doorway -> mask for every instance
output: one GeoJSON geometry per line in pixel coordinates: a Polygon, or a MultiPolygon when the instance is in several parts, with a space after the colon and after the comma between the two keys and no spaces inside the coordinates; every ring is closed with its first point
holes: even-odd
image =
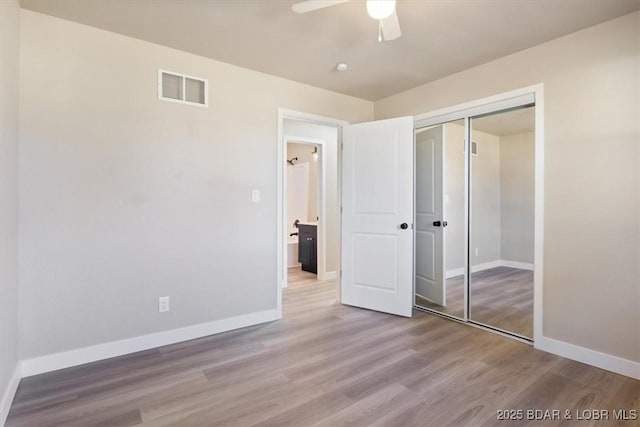
{"type": "Polygon", "coordinates": [[[325,141],[286,135],[286,194],[287,210],[286,214],[287,260],[287,279],[286,286],[312,283],[326,277],[326,220],[320,222],[320,217],[327,219],[326,197],[323,184],[325,154],[325,141]]]}
{"type": "MultiPolygon", "coordinates": [[[[278,150],[278,190],[277,223],[278,243],[277,250],[278,282],[277,297],[278,311],[282,313],[283,289],[290,285],[311,285],[336,279],[339,268],[340,246],[340,214],[339,210],[340,190],[340,152],[338,148],[341,127],[348,122],[289,110],[279,109],[278,150]]],[[[338,284],[336,284],[336,298],[339,302],[338,284]]]]}

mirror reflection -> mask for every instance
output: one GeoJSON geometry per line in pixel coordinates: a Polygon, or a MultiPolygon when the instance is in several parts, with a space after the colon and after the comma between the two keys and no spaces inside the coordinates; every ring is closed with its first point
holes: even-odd
{"type": "Polygon", "coordinates": [[[465,163],[464,140],[465,132],[464,119],[418,130],[416,136],[416,228],[415,232],[416,252],[416,305],[460,318],[464,316],[464,237],[465,163]]]}
{"type": "Polygon", "coordinates": [[[472,139],[474,146],[471,162],[471,217],[470,254],[471,276],[469,281],[470,319],[476,322],[529,338],[533,335],[534,208],[534,178],[535,106],[471,119],[472,139]]]}

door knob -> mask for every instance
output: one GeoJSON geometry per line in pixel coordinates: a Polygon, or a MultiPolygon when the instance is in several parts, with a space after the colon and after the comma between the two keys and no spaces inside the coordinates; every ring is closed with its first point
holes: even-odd
{"type": "Polygon", "coordinates": [[[434,221],[432,225],[435,227],[440,227],[441,225],[441,221],[434,221]]]}
{"type": "Polygon", "coordinates": [[[402,223],[400,226],[400,228],[404,230],[408,228],[408,224],[406,223],[402,223]]]}
{"type": "Polygon", "coordinates": [[[443,221],[442,226],[445,227],[448,225],[447,221],[443,221]]]}

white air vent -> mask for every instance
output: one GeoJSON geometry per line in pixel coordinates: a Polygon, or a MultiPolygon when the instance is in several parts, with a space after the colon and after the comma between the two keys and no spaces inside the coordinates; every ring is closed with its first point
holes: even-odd
{"type": "Polygon", "coordinates": [[[206,107],[208,106],[208,83],[206,79],[197,78],[163,70],[158,70],[158,98],[162,100],[206,107]]]}

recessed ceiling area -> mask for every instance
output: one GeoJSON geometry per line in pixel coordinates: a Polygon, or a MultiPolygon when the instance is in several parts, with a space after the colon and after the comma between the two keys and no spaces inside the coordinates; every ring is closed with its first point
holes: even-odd
{"type": "Polygon", "coordinates": [[[148,41],[225,62],[368,100],[377,100],[440,78],[640,9],[640,0],[542,0],[530,1],[494,0],[398,0],[396,7],[403,35],[397,40],[378,43],[378,23],[367,15],[365,1],[356,0],[301,15],[292,11],[293,0],[91,0],[20,0],[24,8],[148,41]],[[349,70],[339,74],[335,68],[337,62],[348,62],[349,70]]]}

